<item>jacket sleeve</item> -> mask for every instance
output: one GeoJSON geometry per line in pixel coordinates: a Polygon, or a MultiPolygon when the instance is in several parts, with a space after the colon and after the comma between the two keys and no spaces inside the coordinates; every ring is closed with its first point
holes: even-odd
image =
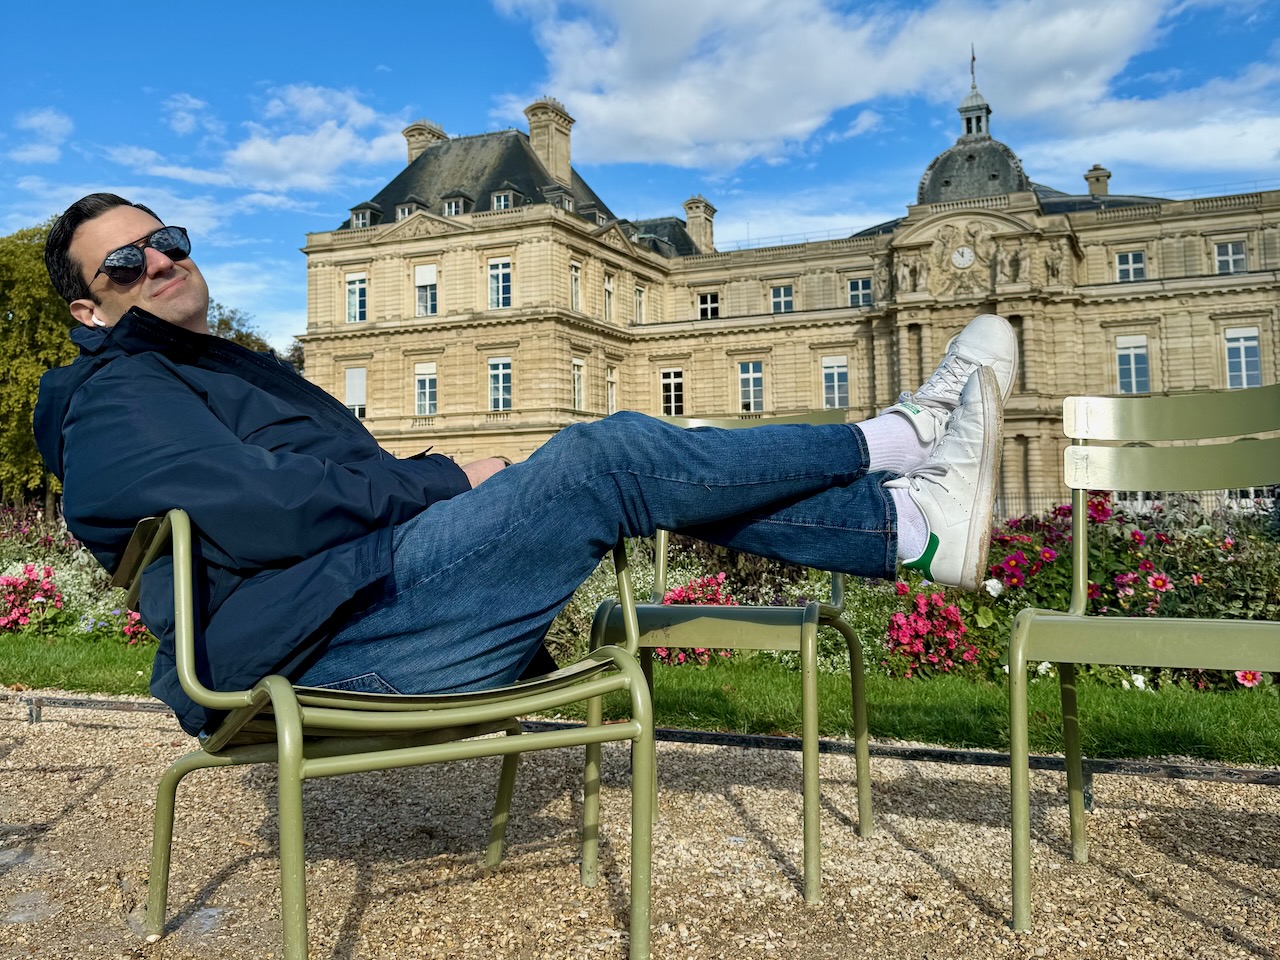
{"type": "Polygon", "coordinates": [[[70,529],[110,566],[138,520],[181,506],[191,515],[204,540],[223,556],[206,558],[233,568],[282,566],[412,517],[431,504],[471,489],[463,470],[444,456],[399,461],[370,443],[371,459],[341,463],[244,442],[213,413],[200,393],[165,368],[149,364],[116,362],[95,376],[74,395],[64,421],[64,509],[70,529]]]}

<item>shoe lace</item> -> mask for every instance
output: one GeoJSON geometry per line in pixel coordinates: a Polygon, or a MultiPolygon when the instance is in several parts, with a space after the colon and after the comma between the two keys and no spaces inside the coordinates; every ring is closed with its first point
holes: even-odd
{"type": "Polygon", "coordinates": [[[917,402],[922,399],[939,399],[957,397],[976,368],[975,363],[962,357],[957,353],[948,354],[931,375],[914,394],[917,402]]]}

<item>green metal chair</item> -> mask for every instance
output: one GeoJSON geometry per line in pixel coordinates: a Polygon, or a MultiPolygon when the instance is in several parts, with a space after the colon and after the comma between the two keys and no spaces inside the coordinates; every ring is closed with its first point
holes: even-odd
{"type": "Polygon", "coordinates": [[[1266,485],[1280,480],[1280,437],[1193,445],[1193,441],[1241,438],[1280,431],[1280,384],[1254,389],[1126,398],[1068,397],[1064,402],[1064,430],[1072,442],[1064,454],[1066,485],[1072,489],[1072,595],[1067,611],[1026,609],[1014,619],[1009,657],[1011,730],[1013,917],[1015,930],[1030,928],[1030,830],[1028,748],[1027,663],[1055,662],[1059,669],[1073,861],[1086,862],[1084,787],[1075,687],[1075,664],[1145,665],[1175,668],[1280,670],[1280,624],[1263,621],[1087,616],[1089,569],[1086,491],[1117,490],[1206,491],[1266,485]],[[1103,447],[1099,443],[1142,445],[1103,447]]]}
{"type": "MultiPolygon", "coordinates": [[[[145,933],[149,941],[159,940],[164,931],[176,794],[179,782],[193,770],[258,763],[277,763],[284,958],[291,960],[308,958],[302,784],[305,779],[487,756],[504,757],[485,866],[496,867],[501,858],[520,752],[580,745],[598,747],[602,742],[629,741],[633,744],[630,957],[637,960],[649,958],[650,874],[654,779],[653,722],[649,690],[635,657],[637,630],[625,549],[620,545],[613,551],[621,603],[615,605],[626,620],[624,647],[593,644],[592,652],[578,663],[533,680],[482,692],[434,696],[394,696],[352,693],[296,686],[280,675],[266,677],[249,690],[215,692],[202,685],[195,672],[192,535],[189,517],[180,509],[140,522],[113,582],[129,589],[128,605],[136,607],[143,569],[166,550],[173,553],[177,667],[183,688],[195,702],[228,714],[217,730],[201,737],[201,748],[177,760],[162,777],[157,798],[145,933]],[[525,733],[516,718],[598,698],[617,689],[629,694],[632,714],[627,722],[525,733]]],[[[585,784],[582,879],[587,886],[596,884],[599,819],[599,775],[585,784]]]]}
{"type": "MultiPolygon", "coordinates": [[[[869,745],[864,688],[864,671],[861,645],[851,626],[843,619],[844,585],[842,574],[832,573],[832,593],[828,602],[813,601],[802,607],[663,605],[662,600],[667,590],[668,531],[659,531],[655,539],[655,580],[651,602],[637,605],[641,667],[651,687],[653,682],[652,649],[659,647],[695,647],[798,652],[801,664],[804,899],[812,903],[821,901],[820,806],[817,662],[818,628],[834,627],[847,642],[851,667],[852,724],[855,741],[859,836],[870,837],[874,831],[869,764],[869,745]]],[[[717,419],[668,417],[660,418],[684,427],[746,428],[767,424],[801,423],[816,424],[845,423],[845,410],[830,410],[792,416],[717,419]]],[[[602,638],[620,637],[624,626],[621,605],[614,609],[602,606],[597,618],[606,620],[602,638]]]]}

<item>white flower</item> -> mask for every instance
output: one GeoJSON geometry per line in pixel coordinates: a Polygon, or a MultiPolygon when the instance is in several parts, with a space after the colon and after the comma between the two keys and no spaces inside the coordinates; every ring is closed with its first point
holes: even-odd
{"type": "Polygon", "coordinates": [[[1131,678],[1134,687],[1140,690],[1144,690],[1145,688],[1146,681],[1144,676],[1140,674],[1133,674],[1131,678]]]}
{"type": "Polygon", "coordinates": [[[1007,664],[1002,667],[1003,671],[1007,674],[1009,673],[1009,667],[1007,664]]]}
{"type": "Polygon", "coordinates": [[[1003,591],[1004,587],[1001,581],[993,578],[983,581],[983,586],[992,598],[998,598],[1003,591]]]}
{"type": "Polygon", "coordinates": [[[1122,680],[1121,683],[1122,689],[1126,690],[1130,689],[1130,684],[1128,680],[1122,680]]]}
{"type": "Polygon", "coordinates": [[[1052,663],[1048,661],[1044,661],[1037,666],[1036,671],[1038,675],[1043,676],[1047,674],[1052,668],[1052,663]]]}

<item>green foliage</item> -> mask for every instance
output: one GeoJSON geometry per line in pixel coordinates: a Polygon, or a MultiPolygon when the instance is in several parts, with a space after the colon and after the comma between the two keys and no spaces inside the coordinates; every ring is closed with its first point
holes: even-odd
{"type": "Polygon", "coordinates": [[[252,315],[237,308],[229,308],[214,300],[210,300],[208,315],[208,324],[210,333],[255,351],[267,351],[271,349],[269,344],[263,337],[253,321],[252,315]]]}
{"type": "Polygon", "coordinates": [[[0,501],[17,504],[56,489],[57,482],[46,470],[35,446],[31,424],[40,377],[46,370],[70,362],[77,353],[66,333],[73,322],[65,305],[51,286],[42,258],[49,223],[0,237],[0,369],[5,370],[0,382],[0,501]]]}

